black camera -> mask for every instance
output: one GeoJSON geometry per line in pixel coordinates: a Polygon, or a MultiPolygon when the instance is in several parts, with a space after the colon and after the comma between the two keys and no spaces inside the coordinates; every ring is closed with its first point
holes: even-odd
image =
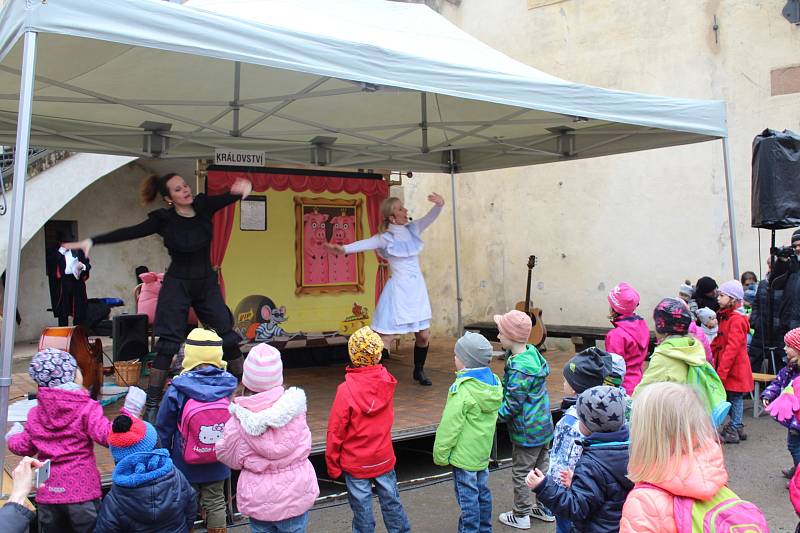
{"type": "Polygon", "coordinates": [[[780,258],[787,259],[791,258],[795,256],[795,252],[793,248],[789,246],[785,246],[781,247],[772,247],[769,253],[773,256],[776,256],[780,258]]]}

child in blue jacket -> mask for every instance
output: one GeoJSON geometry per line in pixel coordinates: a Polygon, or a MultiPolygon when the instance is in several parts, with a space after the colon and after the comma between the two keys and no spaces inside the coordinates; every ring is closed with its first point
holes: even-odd
{"type": "MultiPolygon", "coordinates": [[[[226,364],[222,359],[223,351],[221,338],[211,330],[196,328],[187,337],[182,365],[183,372],[173,380],[166,393],[158,412],[156,427],[161,444],[171,451],[171,459],[200,495],[200,506],[204,510],[209,533],[223,533],[227,527],[226,504],[224,494],[224,482],[230,475],[230,468],[217,461],[205,464],[187,464],[183,457],[183,439],[178,429],[184,407],[190,399],[202,402],[210,402],[231,397],[237,386],[237,378],[224,370],[226,364]]],[[[222,430],[209,432],[209,441],[214,442],[222,437],[222,430]]]]}
{"type": "Polygon", "coordinates": [[[612,386],[598,386],[584,391],[578,398],[576,406],[580,430],[585,438],[581,443],[583,450],[567,488],[561,485],[535,468],[528,476],[528,486],[534,490],[540,500],[550,507],[559,516],[564,516],[572,521],[573,531],[577,533],[615,533],[619,531],[624,502],[634,484],[627,478],[629,451],[629,435],[624,416],[626,403],[624,391],[612,386]]]}

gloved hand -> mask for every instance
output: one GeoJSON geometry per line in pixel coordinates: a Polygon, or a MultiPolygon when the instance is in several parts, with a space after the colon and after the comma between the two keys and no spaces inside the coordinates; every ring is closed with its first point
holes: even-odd
{"type": "Polygon", "coordinates": [[[135,386],[130,386],[126,396],[123,408],[126,411],[132,416],[139,418],[144,407],[146,399],[146,395],[145,391],[135,386]]]}
{"type": "Polygon", "coordinates": [[[21,423],[17,422],[15,422],[5,435],[6,442],[8,439],[14,435],[24,432],[24,427],[21,423]]]}

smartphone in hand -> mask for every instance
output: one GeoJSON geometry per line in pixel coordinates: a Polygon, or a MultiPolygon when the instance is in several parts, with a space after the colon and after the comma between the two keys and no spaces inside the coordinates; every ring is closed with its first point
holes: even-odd
{"type": "Polygon", "coordinates": [[[50,465],[51,461],[49,460],[44,461],[41,467],[35,470],[35,488],[40,487],[50,476],[50,465]]]}

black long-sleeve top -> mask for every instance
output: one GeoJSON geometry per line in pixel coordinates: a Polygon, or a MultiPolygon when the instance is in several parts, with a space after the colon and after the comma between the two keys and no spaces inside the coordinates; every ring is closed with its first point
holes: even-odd
{"type": "Polygon", "coordinates": [[[171,263],[166,272],[170,275],[185,279],[199,279],[207,277],[213,273],[210,257],[210,245],[213,233],[211,218],[215,212],[240,199],[241,195],[224,194],[211,196],[201,193],[196,196],[192,205],[195,212],[194,217],[185,217],[178,214],[174,208],[162,208],[150,212],[146,220],[136,225],[118,229],[92,238],[93,244],[107,244],[137,239],[157,233],[161,236],[171,258],[171,263]]]}

